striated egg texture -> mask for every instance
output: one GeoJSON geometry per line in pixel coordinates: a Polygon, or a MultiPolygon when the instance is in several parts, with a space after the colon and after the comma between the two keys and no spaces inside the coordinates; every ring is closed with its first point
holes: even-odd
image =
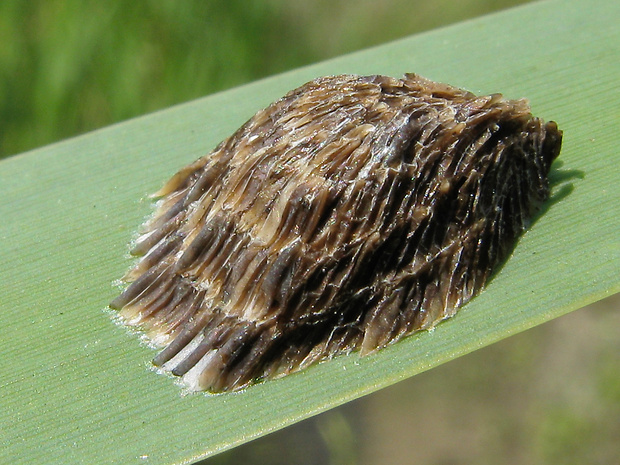
{"type": "Polygon", "coordinates": [[[525,100],[506,100],[500,95],[480,96],[409,73],[403,78],[344,75],[318,78],[294,90],[254,116],[213,151],[180,171],[156,194],[160,198],[153,216],[145,223],[132,253],[142,257],[124,278],[130,285],[111,304],[126,324],[142,329],[151,342],[162,349],[153,362],[164,371],[179,376],[190,389],[217,392],[240,389],[258,380],[285,375],[335,355],[359,349],[365,355],[418,330],[428,329],[450,316],[481,289],[496,266],[507,256],[538,206],[548,197],[548,172],[560,150],[562,134],[555,123],[534,118],[525,100]]]}

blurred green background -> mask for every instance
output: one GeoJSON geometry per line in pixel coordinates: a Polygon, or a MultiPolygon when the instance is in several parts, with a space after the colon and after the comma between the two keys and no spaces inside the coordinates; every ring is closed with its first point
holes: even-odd
{"type": "Polygon", "coordinates": [[[263,77],[494,10],[523,2],[518,0],[409,1],[405,0],[326,0],[304,1],[265,0],[189,1],[165,0],[0,0],[0,158],[36,147],[263,77]]]}
{"type": "MultiPolygon", "coordinates": [[[[65,0],[0,0],[0,158],[283,71],[521,3],[517,0],[408,1],[404,0],[229,1],[111,0],[105,2],[65,0]]],[[[202,465],[245,463],[296,464],[504,464],[620,464],[620,341],[618,337],[620,297],[613,297],[376,393],[204,461],[202,465]]]]}

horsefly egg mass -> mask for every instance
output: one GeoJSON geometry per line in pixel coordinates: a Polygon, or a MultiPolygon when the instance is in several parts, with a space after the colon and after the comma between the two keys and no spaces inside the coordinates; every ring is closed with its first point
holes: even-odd
{"type": "Polygon", "coordinates": [[[153,361],[161,370],[179,376],[190,389],[216,392],[237,390],[259,380],[286,375],[333,356],[357,350],[366,355],[416,331],[432,328],[472,298],[484,285],[493,269],[506,258],[538,206],[547,199],[549,167],[560,152],[562,133],[555,123],[533,118],[526,100],[506,100],[500,95],[480,96],[409,73],[403,78],[344,75],[318,78],[298,88],[258,113],[210,153],[178,172],[156,195],[160,198],[154,214],[144,225],[132,253],[142,257],[124,278],[130,285],[111,304],[125,324],[142,329],[149,340],[163,349],[153,361]]]}

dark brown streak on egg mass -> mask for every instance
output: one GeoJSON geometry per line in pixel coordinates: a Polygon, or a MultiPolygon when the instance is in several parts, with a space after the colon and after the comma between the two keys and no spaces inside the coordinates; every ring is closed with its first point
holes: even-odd
{"type": "Polygon", "coordinates": [[[216,392],[241,388],[257,380],[294,372],[317,361],[359,348],[364,355],[415,331],[430,328],[452,314],[482,288],[494,268],[505,258],[536,208],[548,195],[548,172],[560,150],[562,134],[555,125],[533,117],[525,100],[509,101],[498,95],[480,96],[410,74],[401,80],[388,77],[343,75],[315,79],[262,110],[212,152],[179,172],[156,194],[161,197],[154,215],[144,226],[133,253],[144,256],[124,279],[132,283],[111,305],[128,325],[141,327],[155,344],[164,348],[153,362],[164,370],[182,377],[190,389],[216,392]]]}

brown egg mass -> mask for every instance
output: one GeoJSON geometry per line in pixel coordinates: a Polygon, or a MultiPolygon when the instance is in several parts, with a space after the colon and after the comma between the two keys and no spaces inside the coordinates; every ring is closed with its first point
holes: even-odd
{"type": "Polygon", "coordinates": [[[555,123],[534,118],[525,100],[504,100],[500,94],[478,97],[466,91],[410,74],[402,78],[344,75],[318,78],[294,90],[257,114],[210,153],[180,171],[156,194],[160,199],[153,217],[146,222],[132,253],[143,256],[124,278],[132,284],[111,304],[127,325],[139,327],[154,344],[163,348],[153,362],[163,370],[182,377],[189,389],[216,392],[239,389],[255,381],[288,374],[335,355],[356,350],[369,353],[418,330],[428,329],[450,316],[483,287],[493,269],[508,255],[537,206],[548,197],[548,172],[560,150],[562,134],[555,123]]]}

